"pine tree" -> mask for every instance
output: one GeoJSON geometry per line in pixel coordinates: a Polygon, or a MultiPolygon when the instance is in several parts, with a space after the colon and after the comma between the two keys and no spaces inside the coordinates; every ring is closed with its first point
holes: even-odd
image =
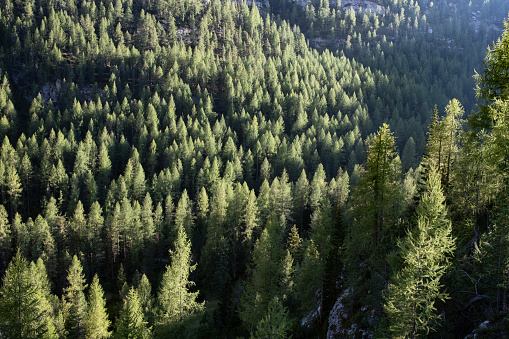
{"type": "Polygon", "coordinates": [[[440,316],[437,311],[436,302],[446,300],[449,294],[444,291],[441,282],[442,277],[451,265],[450,258],[455,248],[455,241],[451,235],[451,223],[448,217],[440,182],[440,177],[436,169],[432,168],[426,184],[426,190],[416,211],[417,224],[414,230],[409,230],[406,239],[399,243],[400,254],[403,260],[403,266],[400,271],[395,274],[384,295],[384,309],[390,324],[389,329],[394,337],[403,337],[414,338],[420,334],[426,334],[435,327],[436,323],[440,316]]]}
{"type": "Polygon", "coordinates": [[[96,339],[107,338],[111,337],[111,332],[107,331],[110,325],[106,308],[106,302],[104,299],[104,291],[99,283],[99,279],[96,273],[93,279],[88,294],[89,298],[89,302],[85,319],[85,332],[86,338],[96,339]]]}

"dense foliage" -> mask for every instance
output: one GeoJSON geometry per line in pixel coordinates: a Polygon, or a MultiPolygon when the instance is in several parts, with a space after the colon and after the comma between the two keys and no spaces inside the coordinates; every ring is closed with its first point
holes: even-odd
{"type": "Polygon", "coordinates": [[[509,8],[503,0],[461,2],[379,1],[379,10],[353,10],[353,2],[310,1],[306,4],[280,0],[254,4],[232,1],[178,1],[86,0],[80,1],[0,0],[0,330],[2,337],[89,338],[245,337],[266,338],[324,336],[327,331],[341,337],[364,333],[413,337],[439,329],[454,336],[466,335],[485,319],[493,322],[490,331],[502,331],[507,325],[507,134],[507,65],[509,22],[499,41],[488,50],[483,71],[479,68],[488,42],[494,39],[509,8]],[[342,306],[339,324],[329,315],[342,306]],[[474,106],[474,80],[477,85],[478,106],[474,106]],[[465,109],[475,111],[464,124],[465,109]],[[475,66],[480,72],[471,80],[475,66]]]}

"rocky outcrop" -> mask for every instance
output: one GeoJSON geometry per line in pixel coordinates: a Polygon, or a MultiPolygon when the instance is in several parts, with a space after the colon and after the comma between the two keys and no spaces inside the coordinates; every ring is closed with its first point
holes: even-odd
{"type": "MultiPolygon", "coordinates": [[[[352,324],[348,326],[345,322],[353,316],[345,306],[345,301],[352,292],[352,288],[348,288],[343,293],[336,301],[329,315],[328,326],[327,339],[342,338],[347,338],[358,337],[367,339],[372,338],[372,334],[362,329],[361,330],[357,324],[352,324]]],[[[368,311],[367,307],[363,307],[360,311],[364,312],[368,311]]],[[[371,312],[369,316],[373,322],[373,316],[371,312]]]]}
{"type": "Polygon", "coordinates": [[[386,9],[385,8],[385,7],[377,3],[371,1],[363,0],[344,0],[342,3],[342,8],[343,10],[347,10],[351,7],[355,12],[364,11],[369,11],[372,13],[385,14],[386,9]]]}

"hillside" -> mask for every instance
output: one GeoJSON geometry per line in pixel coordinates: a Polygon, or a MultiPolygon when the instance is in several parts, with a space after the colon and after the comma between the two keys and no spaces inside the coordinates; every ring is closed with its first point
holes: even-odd
{"type": "Polygon", "coordinates": [[[292,337],[415,336],[431,330],[463,337],[487,319],[491,323],[485,330],[503,334],[506,324],[505,226],[506,178],[505,130],[506,92],[498,77],[504,76],[509,27],[503,25],[509,5],[499,0],[463,2],[395,1],[294,2],[275,0],[262,2],[149,0],[18,1],[0,0],[0,301],[0,331],[4,337],[120,338],[217,337],[292,337]],[[399,291],[415,285],[414,314],[399,291]],[[425,265],[414,264],[419,248],[434,254],[419,258],[425,265]],[[502,35],[502,41],[485,54],[488,45],[502,35]]]}

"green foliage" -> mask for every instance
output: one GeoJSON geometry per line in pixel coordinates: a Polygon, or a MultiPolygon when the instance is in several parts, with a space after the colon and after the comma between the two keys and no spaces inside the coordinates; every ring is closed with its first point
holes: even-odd
{"type": "MultiPolygon", "coordinates": [[[[417,1],[380,2],[380,12],[358,11],[340,0],[333,9],[328,1],[309,1],[304,9],[297,1],[273,0],[255,5],[234,1],[124,1],[44,2],[0,0],[0,275],[18,248],[30,260],[42,259],[49,269],[44,275],[38,260],[41,299],[33,315],[48,312],[48,332],[70,337],[92,337],[87,326],[96,323],[97,337],[108,336],[108,319],[113,320],[118,338],[149,336],[148,325],[159,336],[268,336],[323,336],[328,312],[342,288],[354,287],[352,300],[345,305],[361,328],[373,329],[381,313],[381,292],[392,273],[395,246],[414,206],[415,181],[427,172],[409,171],[403,182],[402,169],[417,168],[419,157],[426,145],[425,130],[431,106],[445,107],[450,97],[460,98],[468,113],[473,106],[471,70],[481,62],[484,46],[495,36],[500,14],[509,8],[506,1],[497,0],[454,3],[417,1]],[[298,325],[301,315],[313,314],[319,308],[318,319],[305,329],[298,325]],[[86,282],[91,282],[88,305],[84,294],[86,282]],[[374,317],[358,316],[365,305],[374,317]],[[208,299],[207,305],[198,303],[198,291],[208,299]],[[341,225],[343,208],[348,231],[341,225]],[[453,57],[467,50],[461,61],[453,57]],[[199,271],[191,262],[200,260],[199,271]],[[106,291],[101,291],[96,272],[106,291]],[[103,303],[108,298],[108,317],[103,303]],[[61,302],[51,291],[63,296],[61,302]]],[[[460,139],[462,106],[454,99],[447,104],[445,117],[436,116],[431,125],[427,162],[437,161],[454,228],[468,252],[482,240],[488,262],[484,268],[499,277],[503,269],[493,269],[495,255],[503,245],[482,233],[503,234],[503,222],[493,223],[505,203],[506,153],[506,103],[487,96],[481,109],[492,123],[489,130],[472,132],[460,139]]],[[[504,67],[506,32],[488,53],[486,78],[478,78],[479,97],[504,67]]],[[[489,285],[488,290],[504,295],[506,287],[489,285]]]]}
{"type": "Polygon", "coordinates": [[[264,318],[260,320],[258,324],[255,332],[251,334],[251,338],[288,338],[288,332],[291,328],[291,324],[289,318],[288,312],[281,302],[278,297],[274,297],[270,303],[268,307],[267,313],[264,318]]]}
{"type": "Polygon", "coordinates": [[[106,303],[104,299],[104,291],[99,283],[99,279],[97,275],[95,275],[90,286],[88,294],[89,296],[88,305],[85,323],[85,332],[86,338],[92,338],[97,339],[108,338],[112,335],[108,330],[110,323],[106,308],[106,303]]]}
{"type": "Polygon", "coordinates": [[[67,287],[64,289],[63,312],[65,324],[65,328],[69,336],[77,338],[85,338],[86,334],[87,303],[84,292],[85,288],[87,287],[80,260],[74,255],[70,266],[68,270],[67,281],[67,287]]]}
{"type": "Polygon", "coordinates": [[[476,84],[476,94],[479,104],[480,109],[478,113],[472,115],[469,121],[474,128],[490,128],[493,122],[493,118],[490,114],[489,107],[496,99],[504,100],[508,100],[509,91],[507,73],[509,67],[509,63],[506,58],[509,52],[509,19],[505,19],[504,24],[505,28],[501,36],[493,46],[489,47],[484,60],[484,70],[482,75],[478,73],[475,74],[476,84]]]}
{"type": "Polygon", "coordinates": [[[196,264],[191,266],[191,245],[183,226],[179,224],[177,236],[173,248],[170,252],[171,263],[166,269],[158,294],[158,302],[160,309],[158,324],[164,326],[174,327],[180,324],[191,315],[203,308],[203,304],[198,303],[196,300],[199,292],[190,292],[190,287],[194,286],[194,282],[188,279],[190,274],[196,269],[196,264]]]}
{"type": "Polygon", "coordinates": [[[284,257],[281,245],[282,236],[280,230],[275,214],[273,212],[268,219],[266,226],[254,247],[252,257],[252,266],[248,273],[249,279],[246,284],[246,289],[242,296],[241,302],[240,317],[249,329],[254,329],[263,318],[268,309],[270,303],[274,297],[283,298],[282,291],[282,280],[283,268],[282,266],[284,257]]]}
{"type": "Polygon", "coordinates": [[[149,328],[147,328],[147,323],[144,318],[143,312],[138,294],[134,288],[131,288],[123,301],[122,309],[120,311],[119,316],[115,323],[116,325],[116,330],[114,334],[114,338],[141,339],[148,339],[153,337],[149,328]]]}
{"type": "Polygon", "coordinates": [[[7,269],[3,278],[3,284],[0,290],[0,320],[2,324],[0,328],[3,336],[7,338],[15,338],[19,337],[28,338],[57,338],[57,336],[53,322],[53,312],[47,298],[47,291],[43,289],[44,281],[38,272],[35,264],[29,264],[18,251],[7,269]]]}
{"type": "Polygon", "coordinates": [[[407,237],[399,243],[400,256],[403,260],[403,265],[399,272],[395,272],[384,296],[384,309],[389,321],[389,329],[392,337],[413,338],[421,334],[427,334],[435,328],[437,321],[441,316],[437,309],[436,304],[440,301],[444,302],[448,297],[448,293],[444,291],[443,276],[451,265],[450,258],[455,249],[455,241],[451,235],[451,223],[447,216],[439,175],[436,169],[432,168],[426,183],[426,189],[417,208],[416,215],[417,224],[414,229],[408,231],[407,237]]]}

